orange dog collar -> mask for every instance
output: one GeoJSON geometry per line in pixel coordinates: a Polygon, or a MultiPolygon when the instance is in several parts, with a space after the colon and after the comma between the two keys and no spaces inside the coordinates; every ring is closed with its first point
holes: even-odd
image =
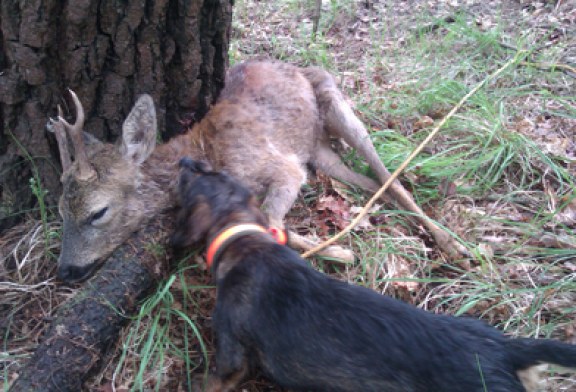
{"type": "Polygon", "coordinates": [[[254,233],[268,233],[280,244],[285,245],[287,242],[287,236],[285,231],[277,228],[271,228],[267,229],[262,226],[255,224],[239,224],[241,225],[232,226],[219,233],[209,246],[207,250],[207,257],[206,255],[207,266],[210,268],[214,261],[224,248],[226,244],[227,244],[237,237],[254,233]]]}

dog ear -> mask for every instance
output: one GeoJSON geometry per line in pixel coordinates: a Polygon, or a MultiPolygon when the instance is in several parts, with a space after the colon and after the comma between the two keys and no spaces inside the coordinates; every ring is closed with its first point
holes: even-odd
{"type": "Polygon", "coordinates": [[[203,161],[198,161],[194,160],[189,157],[184,157],[180,159],[179,164],[180,168],[185,168],[195,173],[206,174],[212,171],[212,167],[207,162],[203,161]]]}
{"type": "Polygon", "coordinates": [[[204,161],[197,161],[197,171],[203,174],[205,174],[213,172],[213,168],[212,167],[208,162],[204,161]]]}
{"type": "Polygon", "coordinates": [[[180,196],[180,198],[184,205],[187,205],[186,201],[189,196],[188,194],[193,183],[198,179],[200,175],[211,173],[210,165],[204,162],[200,161],[196,161],[188,157],[180,158],[179,164],[180,168],[180,174],[178,184],[178,189],[180,196]]]}
{"type": "Polygon", "coordinates": [[[192,246],[203,240],[205,240],[212,223],[212,213],[209,204],[205,202],[199,202],[192,212],[190,209],[185,208],[180,211],[177,218],[176,228],[170,240],[170,244],[174,247],[180,248],[192,246]]]}
{"type": "Polygon", "coordinates": [[[190,237],[193,242],[196,243],[200,241],[205,240],[212,225],[212,211],[210,207],[209,203],[205,202],[200,205],[193,213],[190,217],[190,222],[191,230],[190,237]]]}

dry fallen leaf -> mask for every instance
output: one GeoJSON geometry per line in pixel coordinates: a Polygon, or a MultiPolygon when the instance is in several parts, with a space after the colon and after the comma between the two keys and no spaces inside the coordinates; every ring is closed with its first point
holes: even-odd
{"type": "MultiPolygon", "coordinates": [[[[353,229],[355,231],[365,231],[373,228],[374,226],[371,218],[371,214],[376,212],[381,209],[381,204],[376,204],[371,207],[368,212],[359,222],[353,229]]],[[[364,208],[360,206],[353,206],[349,209],[353,219],[355,219],[357,215],[359,215],[364,208]]]]}
{"type": "Polygon", "coordinates": [[[478,252],[487,260],[489,261],[493,260],[494,255],[494,251],[493,247],[486,243],[479,243],[477,247],[478,252]]]}
{"type": "Polygon", "coordinates": [[[574,226],[576,223],[576,197],[567,203],[562,201],[562,199],[567,199],[564,197],[559,200],[561,210],[554,215],[554,221],[558,223],[570,226],[574,226]]]}
{"type": "Polygon", "coordinates": [[[493,25],[493,22],[490,17],[486,16],[484,16],[476,18],[476,24],[479,28],[480,30],[485,31],[489,30],[493,25]]]}
{"type": "Polygon", "coordinates": [[[442,178],[438,187],[440,194],[445,198],[453,196],[457,195],[456,194],[457,187],[455,182],[451,181],[446,178],[442,178]]]}
{"type": "Polygon", "coordinates": [[[345,200],[349,203],[351,203],[355,202],[355,198],[353,196],[350,191],[350,187],[339,181],[329,177],[328,179],[332,188],[341,198],[345,200]]]}
{"type": "Polygon", "coordinates": [[[350,207],[348,202],[341,198],[330,195],[324,195],[319,198],[316,207],[316,209],[319,213],[314,222],[319,229],[322,235],[329,234],[331,227],[335,227],[336,229],[341,230],[349,224],[350,220],[350,207]]]}
{"type": "Polygon", "coordinates": [[[532,264],[528,263],[518,263],[516,264],[510,264],[503,267],[503,269],[507,271],[510,279],[518,279],[527,275],[536,267],[532,264]]]}
{"type": "MultiPolygon", "coordinates": [[[[410,263],[405,259],[396,255],[389,255],[386,265],[388,273],[388,277],[396,279],[406,278],[410,279],[415,277],[414,272],[412,271],[410,263]]],[[[396,280],[391,283],[393,287],[407,290],[408,292],[412,292],[416,291],[419,287],[419,282],[409,281],[396,280]]]]}
{"type": "Polygon", "coordinates": [[[576,240],[573,236],[565,234],[541,233],[528,240],[527,245],[538,247],[548,248],[567,249],[576,249],[576,240]]]}
{"type": "Polygon", "coordinates": [[[434,120],[431,117],[427,116],[423,116],[415,122],[413,126],[415,130],[417,130],[425,128],[430,127],[434,124],[434,120]]]}
{"type": "Polygon", "coordinates": [[[573,153],[574,145],[574,134],[570,130],[574,128],[574,124],[569,119],[565,119],[557,116],[551,116],[547,114],[540,114],[533,119],[527,118],[517,119],[509,128],[533,140],[545,153],[569,159],[574,159],[573,153]]]}
{"type": "Polygon", "coordinates": [[[523,118],[513,124],[512,129],[513,129],[522,134],[526,136],[532,136],[533,131],[535,127],[534,122],[527,118],[523,118]]]}
{"type": "Polygon", "coordinates": [[[569,261],[567,262],[563,263],[564,267],[573,272],[576,272],[576,264],[573,263],[569,261]]]}

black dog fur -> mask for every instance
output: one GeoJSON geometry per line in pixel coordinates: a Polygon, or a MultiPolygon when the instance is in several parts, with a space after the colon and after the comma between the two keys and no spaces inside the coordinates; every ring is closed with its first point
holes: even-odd
{"type": "MultiPolygon", "coordinates": [[[[208,388],[212,391],[228,391],[243,379],[249,370],[257,366],[271,379],[286,389],[310,391],[350,391],[503,392],[526,391],[517,373],[540,363],[552,363],[567,367],[576,367],[576,346],[552,340],[507,337],[498,330],[478,320],[430,313],[366,288],[341,282],[312,269],[296,252],[277,243],[265,233],[245,235],[236,239],[225,248],[212,268],[217,284],[217,301],[213,317],[213,325],[216,336],[216,376],[208,388]]],[[[180,193],[182,207],[173,241],[175,245],[184,246],[212,240],[223,228],[240,223],[255,223],[266,226],[266,221],[251,193],[235,180],[225,174],[212,172],[202,163],[183,158],[181,162],[180,193]]]]}

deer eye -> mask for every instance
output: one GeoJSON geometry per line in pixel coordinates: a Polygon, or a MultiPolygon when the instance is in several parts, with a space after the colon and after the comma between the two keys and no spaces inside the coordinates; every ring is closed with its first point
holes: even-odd
{"type": "Polygon", "coordinates": [[[93,224],[104,216],[108,210],[108,207],[104,207],[90,216],[89,221],[90,224],[93,224]]]}

